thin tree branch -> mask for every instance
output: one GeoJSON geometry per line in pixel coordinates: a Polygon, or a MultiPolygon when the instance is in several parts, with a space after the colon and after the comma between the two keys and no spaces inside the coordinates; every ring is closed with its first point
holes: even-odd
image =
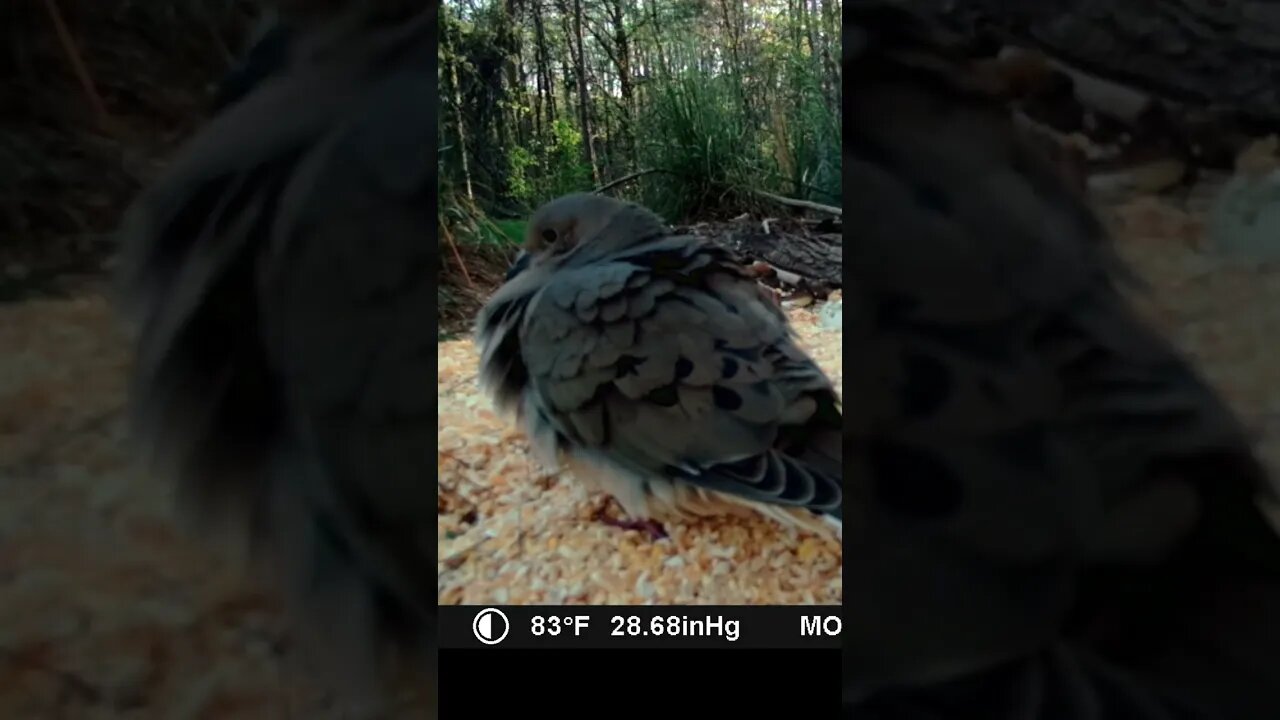
{"type": "Polygon", "coordinates": [[[655,173],[659,173],[674,174],[659,168],[649,168],[640,170],[623,176],[598,187],[594,189],[594,193],[601,193],[612,188],[642,176],[655,173]]]}
{"type": "Polygon", "coordinates": [[[452,235],[449,231],[447,227],[441,224],[440,228],[450,249],[462,272],[465,280],[469,288],[475,290],[476,286],[459,251],[452,235]]]}
{"type": "Polygon", "coordinates": [[[65,23],[55,0],[43,0],[53,23],[61,45],[84,92],[96,116],[99,128],[105,132],[111,132],[110,116],[91,76],[82,59],[81,54],[65,23]]]}
{"type": "Polygon", "coordinates": [[[830,214],[837,216],[842,216],[842,208],[822,204],[810,201],[788,198],[764,191],[744,188],[748,192],[780,204],[795,207],[807,209],[830,214]]]}

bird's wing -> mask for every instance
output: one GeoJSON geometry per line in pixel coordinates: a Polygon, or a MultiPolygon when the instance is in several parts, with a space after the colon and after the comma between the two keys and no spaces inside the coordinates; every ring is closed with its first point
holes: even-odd
{"type": "Polygon", "coordinates": [[[675,237],[654,241],[617,254],[605,262],[554,273],[529,304],[519,332],[520,349],[529,380],[524,412],[536,438],[550,432],[557,444],[630,473],[640,482],[646,477],[679,478],[700,487],[766,503],[802,506],[836,515],[840,509],[840,410],[829,380],[793,340],[784,316],[727,257],[691,238],[675,237]]]}
{"type": "Polygon", "coordinates": [[[434,550],[435,492],[429,453],[435,438],[435,391],[429,373],[435,339],[434,220],[429,217],[434,189],[434,11],[411,24],[369,41],[365,53],[341,57],[273,79],[210,123],[187,147],[166,176],[136,206],[125,234],[128,251],[122,285],[140,330],[133,397],[140,439],[165,472],[175,475],[196,516],[244,521],[295,601],[316,621],[305,635],[330,645],[353,676],[373,669],[386,641],[421,648],[431,641],[436,603],[434,550]]]}
{"type": "Polygon", "coordinates": [[[1266,484],[1245,432],[1229,410],[1173,348],[1139,319],[1120,292],[1125,275],[1098,220],[1071,188],[1019,139],[1008,117],[920,27],[897,9],[863,11],[854,6],[845,75],[857,102],[846,109],[846,212],[853,237],[845,251],[849,273],[844,320],[852,411],[846,422],[852,452],[849,508],[854,520],[845,571],[869,582],[846,600],[846,668],[869,684],[944,676],[1036,648],[1058,632],[1077,599],[1079,572],[1086,564],[1155,561],[1195,538],[1241,549],[1262,538],[1262,521],[1251,500],[1266,484]],[[1235,529],[1223,531],[1225,517],[1240,521],[1235,529]]]}

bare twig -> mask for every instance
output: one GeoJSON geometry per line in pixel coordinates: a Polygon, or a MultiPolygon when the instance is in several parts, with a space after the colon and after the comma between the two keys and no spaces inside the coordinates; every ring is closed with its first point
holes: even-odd
{"type": "MultiPolygon", "coordinates": [[[[742,188],[748,192],[783,205],[802,208],[842,217],[842,208],[804,200],[788,198],[764,191],[747,188],[742,188]]],[[[594,192],[600,193],[629,181],[648,174],[659,173],[674,175],[679,174],[662,168],[647,168],[626,175],[595,188],[594,192]]],[[[729,193],[729,188],[726,188],[725,193],[729,193]]]]}
{"type": "Polygon", "coordinates": [[[764,191],[760,190],[746,189],[751,193],[783,205],[802,208],[830,214],[838,216],[842,216],[842,208],[831,206],[809,201],[788,198],[764,191]]]}
{"type": "Polygon", "coordinates": [[[669,172],[658,168],[644,169],[634,172],[595,188],[594,193],[600,193],[629,181],[645,175],[661,172],[669,172]]]}
{"type": "Polygon", "coordinates": [[[43,0],[60,41],[76,76],[97,118],[99,128],[105,132],[110,132],[110,117],[95,84],[84,63],[78,48],[67,27],[55,0],[43,0]]]}
{"type": "Polygon", "coordinates": [[[450,248],[452,253],[462,272],[465,280],[469,288],[475,290],[476,286],[459,251],[452,235],[449,231],[447,227],[441,224],[440,228],[450,248]]]}

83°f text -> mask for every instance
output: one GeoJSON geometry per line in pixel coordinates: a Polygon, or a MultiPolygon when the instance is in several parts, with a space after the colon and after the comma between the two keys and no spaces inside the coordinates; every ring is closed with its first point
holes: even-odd
{"type": "Polygon", "coordinates": [[[531,618],[531,633],[535,636],[549,635],[557,636],[564,632],[569,632],[576,636],[581,636],[583,631],[588,627],[590,617],[585,615],[549,616],[545,617],[536,615],[531,618]]]}

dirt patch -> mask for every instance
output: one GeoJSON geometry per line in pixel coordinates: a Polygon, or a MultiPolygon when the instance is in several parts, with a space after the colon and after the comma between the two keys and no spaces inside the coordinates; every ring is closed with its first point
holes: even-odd
{"type": "MultiPolygon", "coordinates": [[[[0,306],[0,452],[0,630],[0,718],[163,718],[202,720],[221,718],[316,718],[353,720],[362,716],[338,707],[302,660],[279,601],[250,580],[228,553],[200,541],[175,520],[171,487],[137,470],[126,447],[123,417],[129,350],[112,310],[100,295],[61,301],[34,301],[0,306]]],[[[420,706],[406,717],[426,717],[420,706]]]]}
{"type": "Polygon", "coordinates": [[[454,245],[442,239],[439,243],[440,254],[440,271],[438,275],[438,333],[444,339],[468,335],[472,332],[476,316],[489,297],[502,283],[508,268],[516,253],[516,249],[493,244],[469,243],[454,245]]]}

